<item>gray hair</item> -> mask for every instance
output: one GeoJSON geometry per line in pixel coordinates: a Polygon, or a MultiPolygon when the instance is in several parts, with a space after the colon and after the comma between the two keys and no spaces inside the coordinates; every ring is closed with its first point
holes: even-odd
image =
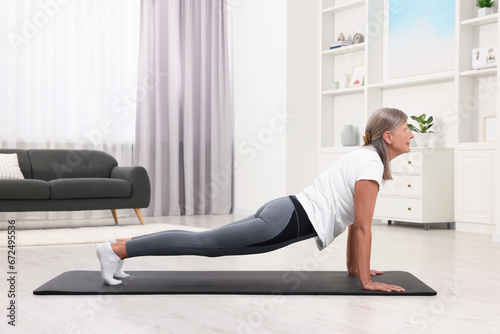
{"type": "Polygon", "coordinates": [[[403,111],[393,108],[380,108],[372,113],[368,120],[365,130],[365,144],[362,146],[373,146],[379,155],[384,166],[383,180],[392,180],[390,168],[390,158],[388,152],[387,143],[383,140],[383,135],[386,131],[393,132],[400,126],[407,121],[408,117],[403,111]]]}

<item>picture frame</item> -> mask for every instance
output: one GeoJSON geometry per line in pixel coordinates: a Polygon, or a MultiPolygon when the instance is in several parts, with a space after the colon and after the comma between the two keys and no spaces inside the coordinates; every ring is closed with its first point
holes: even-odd
{"type": "Polygon", "coordinates": [[[483,119],[483,140],[486,142],[495,142],[496,140],[496,134],[497,130],[496,121],[496,116],[485,116],[483,119]]]}
{"type": "Polygon", "coordinates": [[[347,86],[351,88],[354,87],[359,87],[364,85],[365,67],[364,63],[363,65],[359,65],[353,66],[349,82],[349,86],[347,86]]]}

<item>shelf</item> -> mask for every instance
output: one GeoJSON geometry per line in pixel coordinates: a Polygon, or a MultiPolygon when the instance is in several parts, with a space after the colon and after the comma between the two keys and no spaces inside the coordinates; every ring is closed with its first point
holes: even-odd
{"type": "MultiPolygon", "coordinates": [[[[454,79],[454,71],[448,71],[440,73],[425,75],[418,76],[392,80],[384,82],[374,84],[370,84],[366,86],[368,89],[377,88],[390,88],[394,87],[397,88],[405,86],[417,85],[435,82],[446,81],[454,79]]],[[[331,90],[322,91],[322,95],[345,95],[349,94],[360,93],[364,91],[364,87],[356,87],[354,88],[347,88],[343,89],[331,90]]],[[[496,68],[491,69],[483,70],[476,74],[477,71],[472,71],[462,72],[461,75],[484,75],[496,73],[496,68]]]]}
{"type": "Polygon", "coordinates": [[[494,14],[488,15],[483,17],[479,17],[466,20],[462,20],[461,23],[462,26],[475,26],[484,25],[486,24],[498,22],[498,12],[494,14]]]}
{"type": "Polygon", "coordinates": [[[464,71],[460,72],[460,76],[466,77],[467,76],[475,76],[492,75],[497,74],[497,67],[492,67],[494,68],[490,68],[478,70],[474,70],[464,71]]]}
{"type": "Polygon", "coordinates": [[[344,4],[330,7],[323,9],[323,13],[326,14],[326,13],[331,14],[338,12],[347,10],[363,6],[365,2],[364,0],[357,0],[349,3],[344,4]]]}
{"type": "Polygon", "coordinates": [[[400,79],[396,79],[380,83],[373,84],[369,84],[367,88],[385,88],[398,87],[423,84],[434,82],[445,81],[454,79],[454,71],[448,71],[434,74],[423,75],[405,78],[400,79]]]}
{"type": "Polygon", "coordinates": [[[355,44],[338,48],[326,50],[321,53],[324,55],[329,55],[334,56],[362,50],[364,50],[365,46],[365,43],[358,43],[360,44],[355,44]]]}
{"type": "Polygon", "coordinates": [[[322,95],[345,95],[357,93],[361,93],[364,91],[364,87],[356,87],[352,88],[349,88],[333,90],[322,91],[322,95]]]}

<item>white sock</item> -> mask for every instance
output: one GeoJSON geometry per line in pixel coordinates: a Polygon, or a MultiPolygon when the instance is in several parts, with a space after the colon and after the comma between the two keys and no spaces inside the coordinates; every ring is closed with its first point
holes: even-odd
{"type": "Polygon", "coordinates": [[[114,279],[113,276],[119,263],[120,259],[114,252],[111,247],[110,243],[102,243],[97,246],[96,253],[100,262],[102,281],[104,284],[113,285],[121,284],[122,281],[114,279]]]}
{"type": "MultiPolygon", "coordinates": [[[[131,276],[122,270],[122,267],[124,263],[124,260],[120,260],[120,261],[116,270],[113,276],[115,278],[127,278],[131,276]]],[[[106,240],[107,243],[116,243],[116,238],[108,238],[110,239],[106,240]]]]}

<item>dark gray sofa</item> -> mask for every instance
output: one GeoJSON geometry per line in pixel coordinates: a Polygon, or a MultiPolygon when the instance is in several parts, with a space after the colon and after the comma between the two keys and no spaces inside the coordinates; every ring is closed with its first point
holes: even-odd
{"type": "Polygon", "coordinates": [[[96,210],[111,209],[116,224],[118,224],[116,209],[134,208],[141,224],[145,224],[140,209],[149,206],[151,189],[148,175],[145,169],[139,166],[127,167],[119,167],[117,161],[110,155],[102,151],[39,149],[34,150],[0,149],[0,153],[17,153],[19,165],[25,179],[0,179],[0,212],[49,211],[63,211],[96,210]]]}

